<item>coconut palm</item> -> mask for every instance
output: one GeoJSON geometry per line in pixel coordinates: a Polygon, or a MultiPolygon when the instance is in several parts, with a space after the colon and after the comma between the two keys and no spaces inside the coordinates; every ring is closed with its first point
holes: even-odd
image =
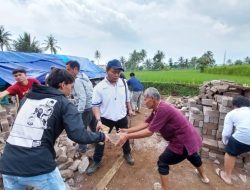
{"type": "Polygon", "coordinates": [[[35,37],[32,39],[30,34],[29,34],[25,32],[22,36],[20,34],[19,37],[17,40],[14,40],[13,45],[15,51],[27,52],[31,52],[40,53],[42,52],[42,49],[39,44],[39,41],[36,40],[35,37]]]}
{"type": "Polygon", "coordinates": [[[43,45],[45,45],[44,49],[45,51],[50,50],[51,54],[54,53],[52,54],[56,54],[59,49],[61,49],[60,47],[55,44],[57,44],[57,40],[55,39],[53,35],[49,35],[49,37],[48,35],[46,41],[45,39],[43,45]]]}
{"type": "Polygon", "coordinates": [[[10,48],[10,43],[11,39],[9,37],[12,35],[7,31],[5,31],[4,26],[1,25],[0,28],[0,45],[2,52],[4,47],[5,46],[8,51],[10,48]]]}

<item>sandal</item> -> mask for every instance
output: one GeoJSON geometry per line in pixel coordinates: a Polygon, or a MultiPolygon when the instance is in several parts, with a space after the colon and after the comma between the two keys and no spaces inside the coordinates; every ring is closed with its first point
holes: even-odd
{"type": "Polygon", "coordinates": [[[211,181],[206,177],[205,178],[203,177],[202,177],[197,169],[195,169],[195,172],[200,178],[203,183],[207,184],[211,181]]]}
{"type": "Polygon", "coordinates": [[[218,167],[215,171],[216,173],[226,184],[231,185],[232,185],[232,182],[227,180],[223,178],[222,173],[223,171],[219,168],[218,167]]]}

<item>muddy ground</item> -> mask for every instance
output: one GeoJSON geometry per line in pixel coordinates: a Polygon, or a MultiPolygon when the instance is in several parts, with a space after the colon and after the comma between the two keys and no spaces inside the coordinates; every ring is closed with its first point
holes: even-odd
{"type": "MultiPolygon", "coordinates": [[[[133,155],[135,160],[135,166],[129,166],[125,161],[121,166],[105,189],[110,190],[136,190],[140,189],[147,190],[152,190],[154,182],[160,182],[160,179],[157,170],[156,162],[160,154],[166,146],[164,140],[157,135],[154,135],[148,138],[134,141],[133,155]]],[[[209,160],[203,160],[206,172],[210,180],[210,184],[203,184],[195,173],[192,165],[188,161],[184,161],[181,163],[170,167],[170,184],[172,190],[236,190],[234,189],[241,190],[250,189],[250,175],[245,170],[238,168],[235,169],[233,177],[233,185],[231,186],[225,184],[215,173],[215,169],[218,167],[222,168],[222,164],[218,165],[209,160]],[[243,182],[239,177],[239,174],[246,175],[247,182],[243,182]]],[[[85,175],[87,174],[79,175],[75,178],[76,184],[74,189],[83,189],[88,190],[93,189],[96,185],[103,177],[106,174],[122,153],[122,148],[114,147],[112,144],[108,144],[105,148],[105,153],[102,166],[98,170],[98,171],[91,176],[85,175]]],[[[132,118],[132,127],[144,119],[151,112],[147,109],[143,108],[141,113],[132,118]]]]}

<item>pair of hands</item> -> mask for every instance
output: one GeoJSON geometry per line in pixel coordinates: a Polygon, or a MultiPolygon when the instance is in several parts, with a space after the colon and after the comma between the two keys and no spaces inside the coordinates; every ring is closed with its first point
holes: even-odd
{"type": "MultiPolygon", "coordinates": [[[[119,138],[118,141],[115,142],[115,146],[122,146],[128,139],[127,137],[128,129],[119,129],[118,134],[119,134],[119,138]]],[[[96,128],[97,131],[101,131],[104,132],[105,136],[105,142],[112,142],[112,141],[108,133],[108,132],[103,130],[103,126],[101,122],[102,121],[98,121],[96,128]]]]}

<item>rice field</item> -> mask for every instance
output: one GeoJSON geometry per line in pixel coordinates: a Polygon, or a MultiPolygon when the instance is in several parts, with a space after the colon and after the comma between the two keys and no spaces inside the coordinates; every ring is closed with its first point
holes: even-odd
{"type": "MultiPolygon", "coordinates": [[[[154,82],[171,83],[186,84],[199,85],[203,83],[204,81],[215,80],[227,80],[234,81],[240,84],[245,84],[250,85],[250,76],[246,76],[226,75],[217,74],[203,73],[198,72],[200,71],[194,70],[171,70],[167,71],[136,71],[134,72],[137,78],[140,80],[144,82],[154,82]]],[[[129,73],[131,72],[126,72],[126,75],[128,79],[129,77],[129,73]]]]}

